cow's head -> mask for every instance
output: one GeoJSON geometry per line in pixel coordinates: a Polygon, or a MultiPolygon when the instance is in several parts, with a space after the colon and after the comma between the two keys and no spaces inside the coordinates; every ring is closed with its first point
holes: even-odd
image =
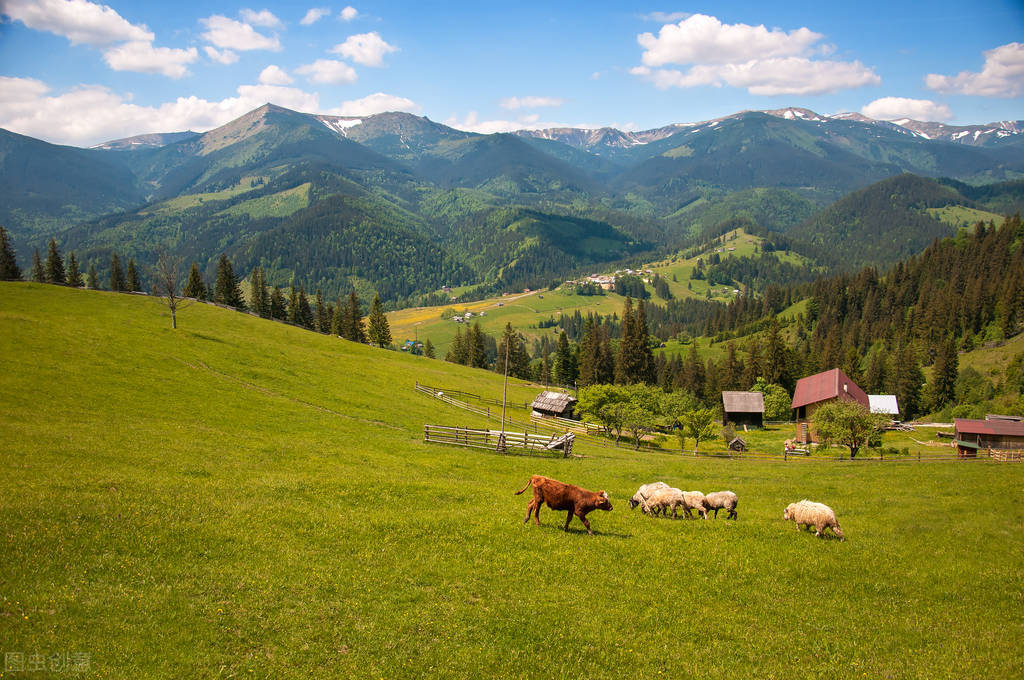
{"type": "Polygon", "coordinates": [[[607,492],[602,490],[597,492],[599,498],[599,502],[596,507],[603,510],[607,511],[611,511],[613,509],[608,496],[607,492]]]}

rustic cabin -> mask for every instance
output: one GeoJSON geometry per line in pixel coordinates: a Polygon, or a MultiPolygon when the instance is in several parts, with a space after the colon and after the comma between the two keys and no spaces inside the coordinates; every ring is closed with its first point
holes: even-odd
{"type": "Polygon", "coordinates": [[[723,417],[722,424],[726,425],[731,422],[738,427],[742,426],[759,428],[763,428],[764,402],[764,395],[760,392],[722,391],[723,407],[723,417]]]}
{"type": "Polygon", "coordinates": [[[962,458],[972,458],[977,456],[979,451],[1024,451],[1024,422],[1019,422],[1003,420],[954,419],[954,442],[958,452],[958,456],[962,458]]]}
{"type": "Polygon", "coordinates": [[[532,414],[541,417],[558,417],[572,419],[574,407],[578,400],[567,393],[548,391],[544,391],[535,398],[531,405],[532,414]]]}
{"type": "Polygon", "coordinates": [[[896,395],[868,395],[870,409],[871,413],[878,414],[888,415],[894,419],[898,419],[899,413],[899,409],[896,395]]]}
{"type": "Polygon", "coordinates": [[[800,379],[795,388],[792,407],[796,412],[796,442],[803,444],[815,441],[810,422],[814,412],[823,404],[837,400],[860,403],[866,409],[870,408],[869,396],[847,376],[841,369],[837,368],[800,379]]]}
{"type": "Polygon", "coordinates": [[[740,437],[736,437],[728,443],[728,448],[733,451],[742,452],[747,449],[747,445],[745,441],[740,437]]]}

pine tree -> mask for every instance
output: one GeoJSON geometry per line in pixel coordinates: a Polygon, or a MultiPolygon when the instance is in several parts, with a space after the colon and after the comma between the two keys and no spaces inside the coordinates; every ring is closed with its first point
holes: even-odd
{"type": "Polygon", "coordinates": [[[94,263],[90,263],[90,264],[86,279],[86,286],[90,289],[98,289],[99,285],[99,281],[97,271],[94,263]]]}
{"type": "Polygon", "coordinates": [[[324,301],[321,289],[318,288],[315,300],[315,331],[326,334],[329,333],[331,324],[331,315],[324,301]]]}
{"type": "Polygon", "coordinates": [[[583,387],[597,383],[598,360],[600,351],[600,340],[592,317],[588,316],[585,322],[583,335],[579,344],[578,386],[583,387]]]}
{"type": "Polygon", "coordinates": [[[893,367],[890,373],[890,392],[896,395],[900,410],[905,420],[910,420],[919,414],[919,410],[921,398],[921,388],[925,381],[916,352],[910,343],[903,343],[897,351],[893,367]]]}
{"type": "Polygon", "coordinates": [[[127,269],[126,278],[126,286],[128,291],[134,292],[141,291],[142,287],[133,259],[130,257],[127,269]]]}
{"type": "Polygon", "coordinates": [[[375,295],[371,307],[370,313],[368,319],[368,337],[370,342],[380,347],[389,347],[392,342],[392,338],[388,321],[384,313],[383,306],[378,295],[375,295]]]}
{"type": "Polygon", "coordinates": [[[121,292],[126,290],[127,284],[120,261],[116,252],[111,254],[110,269],[110,290],[117,292],[121,292]]]}
{"type": "Polygon", "coordinates": [[[539,377],[539,382],[545,385],[550,385],[552,382],[552,378],[550,356],[547,352],[544,352],[540,366],[539,377]]]}
{"type": "Polygon", "coordinates": [[[344,310],[341,298],[339,296],[332,310],[329,334],[338,337],[342,336],[343,320],[343,314],[344,310]]]}
{"type": "Polygon", "coordinates": [[[743,373],[743,364],[738,358],[735,342],[731,341],[727,345],[727,353],[722,370],[721,381],[723,390],[733,391],[741,389],[743,373]]]}
{"type": "Polygon", "coordinates": [[[343,310],[342,325],[342,337],[355,342],[366,343],[366,338],[361,307],[356,293],[354,290],[350,292],[343,310]]]}
{"type": "Polygon", "coordinates": [[[456,330],[456,334],[445,357],[445,360],[452,363],[460,364],[464,363],[466,354],[465,349],[465,343],[462,331],[461,326],[457,326],[456,330]]]}
{"type": "Polygon", "coordinates": [[[297,307],[296,320],[298,324],[308,329],[314,329],[315,322],[315,318],[304,289],[304,284],[300,284],[297,302],[297,307]]]}
{"type": "Polygon", "coordinates": [[[40,283],[45,282],[46,278],[45,273],[38,249],[35,249],[33,256],[33,263],[31,279],[33,282],[40,283]]]}
{"type": "Polygon", "coordinates": [[[760,343],[755,340],[750,342],[748,350],[748,358],[745,364],[742,379],[743,385],[743,389],[748,389],[755,384],[758,378],[763,376],[763,371],[761,349],[760,343]]]}
{"type": "Polygon", "coordinates": [[[576,363],[571,351],[565,331],[563,330],[559,335],[556,351],[554,370],[554,379],[557,384],[564,386],[569,386],[575,384],[576,374],[576,363]]]}
{"type": "Polygon", "coordinates": [[[290,286],[290,291],[287,309],[287,315],[286,319],[290,324],[301,325],[301,316],[299,306],[298,290],[295,286],[293,281],[290,286]]]}
{"type": "Polygon", "coordinates": [[[934,405],[936,410],[956,400],[956,385],[959,369],[958,356],[953,338],[950,333],[942,343],[936,356],[932,372],[933,378],[933,384],[932,393],[935,401],[934,405]]]}
{"type": "Polygon", "coordinates": [[[270,295],[267,289],[266,280],[262,267],[257,265],[253,270],[250,279],[250,301],[249,308],[255,313],[264,318],[269,318],[271,315],[271,304],[270,295]]]}
{"type": "Polygon", "coordinates": [[[887,382],[887,370],[886,353],[884,348],[880,348],[871,355],[865,375],[864,383],[864,387],[869,394],[877,394],[883,391],[887,382]]]}
{"type": "Polygon", "coordinates": [[[637,331],[631,296],[627,296],[624,305],[621,326],[622,335],[615,369],[615,383],[620,384],[633,384],[639,381],[643,362],[643,358],[640,354],[640,349],[636,345],[637,331]]]}
{"type": "Polygon", "coordinates": [[[480,327],[479,322],[475,322],[468,335],[466,343],[467,355],[466,365],[476,368],[487,368],[487,356],[484,335],[480,327]]]}
{"type": "Polygon", "coordinates": [[[646,306],[643,299],[639,299],[637,307],[636,323],[634,327],[635,336],[634,343],[639,359],[639,381],[649,384],[657,384],[657,376],[655,368],[653,354],[648,340],[649,332],[646,316],[646,306]]]}
{"type": "Polygon", "coordinates": [[[424,345],[424,356],[431,359],[436,359],[436,354],[435,347],[428,337],[424,345]]]}
{"type": "Polygon", "coordinates": [[[221,304],[240,309],[245,309],[245,304],[238,280],[233,271],[232,265],[226,254],[222,253],[219,260],[213,301],[221,304]]]}
{"type": "Polygon", "coordinates": [[[0,280],[20,280],[23,274],[17,264],[16,258],[10,238],[9,234],[5,228],[0,225],[0,280]]]}
{"type": "Polygon", "coordinates": [[[193,298],[199,300],[203,300],[207,299],[206,292],[206,287],[203,281],[202,276],[197,263],[193,262],[190,271],[188,280],[182,294],[184,297],[193,298]]]}
{"type": "Polygon", "coordinates": [[[79,266],[73,252],[70,252],[68,256],[66,271],[66,277],[67,285],[74,287],[81,287],[83,282],[79,266]]]}
{"type": "Polygon", "coordinates": [[[778,318],[773,316],[769,323],[768,334],[766,342],[763,370],[762,374],[770,384],[782,384],[785,371],[785,346],[781,334],[778,318]]]}
{"type": "Polygon", "coordinates": [[[45,279],[47,283],[66,284],[66,273],[63,260],[58,249],[55,239],[51,237],[48,247],[48,254],[45,266],[45,279]]]}
{"type": "Polygon", "coordinates": [[[615,361],[610,338],[610,331],[608,325],[602,325],[599,337],[599,346],[597,363],[596,378],[597,384],[610,384],[614,383],[615,377],[615,361]]]}
{"type": "Polygon", "coordinates": [[[282,292],[278,286],[274,286],[269,298],[269,313],[271,318],[284,321],[287,317],[286,302],[282,292]]]}

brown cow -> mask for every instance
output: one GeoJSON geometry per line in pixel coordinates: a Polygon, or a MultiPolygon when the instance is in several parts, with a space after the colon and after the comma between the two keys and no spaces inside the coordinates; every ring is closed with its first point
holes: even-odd
{"type": "Polygon", "coordinates": [[[528,488],[533,487],[533,497],[529,503],[524,523],[528,522],[532,513],[535,518],[535,524],[540,526],[539,511],[545,501],[550,509],[568,511],[564,530],[568,531],[569,524],[574,515],[582,521],[589,534],[593,534],[586,515],[594,509],[613,510],[606,491],[593,492],[574,485],[565,483],[538,475],[533,475],[526,486],[514,494],[522,494],[528,488]]]}

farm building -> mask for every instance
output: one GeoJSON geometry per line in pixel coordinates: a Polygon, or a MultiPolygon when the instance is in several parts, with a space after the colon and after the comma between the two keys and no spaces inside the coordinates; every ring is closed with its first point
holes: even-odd
{"type": "Polygon", "coordinates": [[[760,392],[722,391],[723,407],[723,426],[731,422],[737,426],[745,426],[759,428],[763,427],[764,401],[764,395],[760,392]]]}
{"type": "Polygon", "coordinates": [[[899,409],[897,399],[895,395],[868,395],[871,413],[889,415],[895,418],[899,415],[899,409]]]}
{"type": "Polygon", "coordinates": [[[805,444],[814,441],[814,434],[810,427],[810,421],[813,414],[822,404],[838,400],[860,403],[866,409],[870,408],[869,396],[847,376],[841,369],[837,368],[801,379],[797,382],[791,407],[796,411],[796,441],[805,444]]]}
{"type": "Polygon", "coordinates": [[[573,409],[578,400],[567,393],[548,391],[544,391],[535,398],[531,405],[533,415],[545,417],[552,417],[573,418],[573,409]]]}
{"type": "Polygon", "coordinates": [[[959,457],[976,457],[979,450],[1008,451],[1024,451],[1024,422],[1018,422],[1007,420],[992,420],[954,419],[954,439],[959,457]]]}

